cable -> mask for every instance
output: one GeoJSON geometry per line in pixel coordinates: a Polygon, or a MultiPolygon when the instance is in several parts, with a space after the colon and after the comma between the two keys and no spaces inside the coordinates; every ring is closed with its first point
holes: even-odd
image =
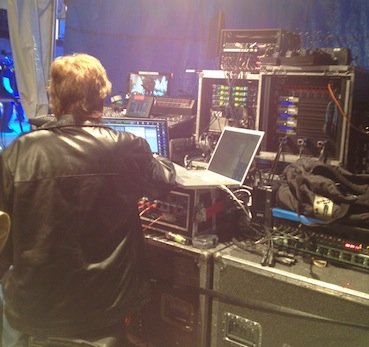
{"type": "Polygon", "coordinates": [[[344,118],[347,122],[351,128],[364,135],[368,136],[369,134],[369,132],[368,131],[364,131],[353,124],[350,119],[343,110],[334,93],[330,84],[328,84],[328,90],[331,96],[339,111],[339,112],[344,118]]]}
{"type": "MultiPolygon", "coordinates": [[[[277,167],[277,165],[279,161],[279,159],[283,151],[284,147],[287,143],[288,141],[288,137],[286,136],[280,141],[279,146],[270,171],[267,179],[268,181],[272,181],[273,180],[276,173],[277,167]]],[[[265,183],[265,180],[264,181],[265,183]]]]}
{"type": "Polygon", "coordinates": [[[235,245],[241,249],[261,256],[262,257],[260,263],[263,266],[267,266],[274,267],[277,263],[289,266],[293,266],[296,262],[295,255],[284,251],[276,250],[274,247],[274,242],[275,236],[273,236],[274,230],[272,231],[268,228],[262,225],[256,224],[250,224],[249,227],[258,233],[263,233],[262,237],[254,237],[255,241],[251,241],[251,235],[245,235],[245,238],[241,241],[234,237],[232,241],[235,245]],[[255,225],[262,229],[262,231],[254,228],[255,225]]]}
{"type": "Polygon", "coordinates": [[[143,232],[145,232],[149,229],[158,221],[162,218],[163,218],[163,215],[160,215],[160,216],[150,222],[143,230],[143,232]]]}
{"type": "Polygon", "coordinates": [[[274,243],[271,231],[270,230],[268,226],[263,225],[264,232],[266,236],[266,237],[255,242],[255,244],[263,243],[266,242],[266,251],[264,251],[263,256],[261,261],[261,265],[264,266],[269,265],[267,266],[273,267],[275,266],[276,260],[274,252],[274,243]]]}
{"type": "Polygon", "coordinates": [[[318,160],[324,162],[322,163],[326,163],[327,159],[328,151],[328,142],[326,139],[322,144],[318,159],[318,160]]]}
{"type": "Polygon", "coordinates": [[[237,307],[243,307],[260,312],[270,313],[310,321],[348,327],[363,330],[367,332],[369,328],[369,325],[358,323],[352,321],[335,319],[295,309],[279,304],[275,304],[261,300],[256,299],[249,295],[244,295],[241,297],[231,294],[222,292],[216,289],[209,289],[198,286],[194,286],[190,284],[186,284],[170,281],[161,278],[159,279],[152,280],[153,285],[156,285],[163,288],[176,288],[181,290],[185,293],[197,293],[197,295],[201,294],[227,304],[237,307]]]}
{"type": "MultiPolygon", "coordinates": [[[[249,221],[250,219],[251,221],[252,215],[249,209],[246,209],[246,208],[242,200],[238,199],[236,195],[227,187],[223,185],[221,185],[220,188],[221,189],[227,192],[233,199],[237,204],[243,211],[246,217],[248,217],[249,221]]],[[[250,195],[251,197],[251,194],[250,195]]]]}
{"type": "Polygon", "coordinates": [[[151,209],[155,208],[157,207],[155,203],[153,204],[152,204],[143,209],[140,213],[139,216],[141,216],[151,209]]]}
{"type": "Polygon", "coordinates": [[[299,153],[298,158],[301,158],[303,153],[304,147],[305,146],[301,145],[299,147],[299,153]]]}

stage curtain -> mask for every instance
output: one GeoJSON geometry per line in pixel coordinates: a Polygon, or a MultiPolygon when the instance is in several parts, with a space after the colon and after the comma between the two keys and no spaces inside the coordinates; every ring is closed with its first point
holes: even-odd
{"type": "Polygon", "coordinates": [[[224,29],[282,29],[300,34],[302,48],[311,49],[335,47],[350,48],[354,59],[351,64],[365,68],[369,67],[369,50],[367,13],[369,13],[369,1],[363,0],[184,0],[68,0],[64,49],[64,53],[85,52],[96,56],[103,62],[113,83],[113,93],[125,91],[127,72],[136,70],[173,72],[174,78],[171,92],[173,96],[190,95],[196,97],[197,79],[196,73],[186,72],[186,70],[205,70],[218,68],[215,40],[218,28],[212,24],[220,10],[224,15],[224,29]]]}
{"type": "Polygon", "coordinates": [[[53,50],[54,44],[53,31],[54,33],[54,0],[8,0],[7,4],[9,32],[11,42],[12,54],[14,59],[17,82],[21,102],[28,119],[48,114],[48,100],[46,92],[50,64],[54,56],[53,50]]]}

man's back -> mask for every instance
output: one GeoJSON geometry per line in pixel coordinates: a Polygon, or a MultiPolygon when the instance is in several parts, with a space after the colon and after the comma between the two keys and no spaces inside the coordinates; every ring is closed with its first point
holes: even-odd
{"type": "Polygon", "coordinates": [[[145,267],[143,235],[136,205],[138,200],[144,192],[145,183],[155,177],[157,188],[164,194],[172,185],[164,179],[161,165],[153,164],[151,151],[146,141],[127,133],[118,133],[101,125],[69,126],[69,120],[61,125],[24,135],[4,151],[2,161],[6,196],[11,196],[12,206],[5,206],[5,210],[12,209],[13,263],[15,271],[10,273],[4,283],[8,319],[15,329],[32,334],[42,327],[43,334],[66,336],[94,330],[115,324],[144,298],[137,295],[144,287],[145,267]]]}

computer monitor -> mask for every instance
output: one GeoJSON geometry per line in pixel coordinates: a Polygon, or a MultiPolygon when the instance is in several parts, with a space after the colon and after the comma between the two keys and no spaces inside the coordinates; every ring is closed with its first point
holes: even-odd
{"type": "Polygon", "coordinates": [[[140,95],[131,95],[129,99],[126,111],[126,117],[135,118],[149,118],[150,116],[152,107],[154,102],[154,97],[152,96],[140,95]]]}
{"type": "Polygon", "coordinates": [[[154,72],[139,71],[135,72],[129,72],[127,79],[127,96],[129,97],[136,94],[143,95],[154,96],[156,97],[169,96],[170,92],[170,86],[173,75],[172,73],[162,72],[154,72]]]}
{"type": "Polygon", "coordinates": [[[103,117],[102,120],[103,124],[115,130],[123,132],[130,132],[138,136],[145,138],[149,144],[152,152],[154,154],[160,155],[169,158],[169,145],[168,128],[167,121],[163,119],[151,119],[131,118],[127,119],[123,118],[109,118],[103,117]]]}

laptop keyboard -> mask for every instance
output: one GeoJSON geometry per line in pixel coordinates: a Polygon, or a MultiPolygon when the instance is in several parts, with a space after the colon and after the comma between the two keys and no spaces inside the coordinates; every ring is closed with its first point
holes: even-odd
{"type": "Polygon", "coordinates": [[[198,178],[205,182],[209,182],[220,183],[224,182],[224,177],[221,177],[217,174],[207,170],[188,170],[190,175],[198,178]]]}

